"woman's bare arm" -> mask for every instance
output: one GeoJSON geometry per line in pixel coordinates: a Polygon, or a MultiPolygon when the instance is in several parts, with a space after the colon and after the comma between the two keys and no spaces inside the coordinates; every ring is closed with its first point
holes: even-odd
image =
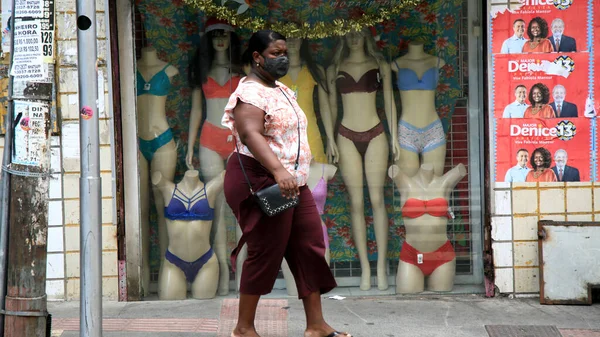
{"type": "Polygon", "coordinates": [[[292,197],[299,194],[299,190],[296,180],[283,166],[280,160],[271,149],[264,136],[264,124],[265,112],[255,106],[240,101],[234,110],[235,122],[235,126],[240,138],[241,142],[246,145],[256,160],[260,162],[274,177],[276,181],[279,185],[283,195],[288,197],[292,197]]]}

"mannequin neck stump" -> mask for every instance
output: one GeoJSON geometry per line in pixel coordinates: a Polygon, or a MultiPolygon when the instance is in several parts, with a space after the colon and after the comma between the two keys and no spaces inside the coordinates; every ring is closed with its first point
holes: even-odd
{"type": "Polygon", "coordinates": [[[418,59],[422,58],[427,55],[424,51],[424,47],[423,43],[419,42],[412,42],[408,44],[408,52],[407,54],[408,58],[413,59],[418,59]]]}
{"type": "Polygon", "coordinates": [[[152,47],[145,47],[141,49],[141,54],[140,63],[147,65],[153,65],[161,62],[161,61],[158,57],[156,49],[152,47]]]}
{"type": "Polygon", "coordinates": [[[199,187],[203,185],[203,183],[199,180],[199,176],[198,171],[192,170],[187,170],[178,185],[182,186],[184,190],[183,192],[191,193],[199,187]]]}

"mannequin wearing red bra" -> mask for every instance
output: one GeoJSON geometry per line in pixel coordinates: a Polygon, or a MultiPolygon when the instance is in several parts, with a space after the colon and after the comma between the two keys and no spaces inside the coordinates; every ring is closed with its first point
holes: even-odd
{"type": "Polygon", "coordinates": [[[466,167],[460,164],[440,177],[434,174],[433,164],[423,164],[414,176],[408,176],[397,165],[392,165],[388,171],[389,176],[393,179],[401,195],[401,210],[406,231],[405,240],[401,249],[400,258],[396,280],[396,293],[418,293],[427,289],[433,291],[449,291],[453,288],[456,263],[454,249],[447,235],[447,225],[452,216],[448,201],[450,194],[456,185],[466,174],[466,167]],[[427,287],[425,287],[425,278],[427,278],[427,287]]]}
{"type": "Polygon", "coordinates": [[[392,140],[394,161],[396,160],[400,149],[397,141],[395,104],[393,97],[390,66],[379,52],[373,37],[368,29],[357,32],[351,32],[341,38],[331,63],[327,70],[327,79],[329,91],[329,103],[333,121],[337,121],[338,105],[338,96],[341,96],[343,115],[338,131],[337,139],[339,167],[350,199],[350,204],[352,235],[357,250],[362,272],[360,286],[361,291],[371,289],[371,272],[368,257],[364,197],[364,188],[366,183],[373,212],[373,224],[377,248],[377,289],[384,290],[388,288],[387,269],[388,217],[383,195],[390,148],[384,125],[378,115],[376,100],[377,92],[382,90],[387,123],[392,140]]]}
{"type": "MultiPolygon", "coordinates": [[[[240,66],[240,41],[232,26],[226,22],[211,18],[206,21],[204,32],[195,56],[190,62],[189,77],[192,93],[186,161],[188,169],[194,169],[193,160],[195,146],[199,140],[198,154],[203,180],[210,181],[224,171],[226,159],[232,152],[234,148],[233,136],[230,130],[221,126],[221,122],[227,102],[231,93],[236,89],[240,81],[241,64],[240,66]]],[[[229,290],[229,273],[226,229],[236,223],[227,224],[228,219],[234,219],[230,209],[225,202],[223,193],[219,193],[215,202],[214,237],[213,246],[220,264],[219,295],[227,295],[229,290]]]]}

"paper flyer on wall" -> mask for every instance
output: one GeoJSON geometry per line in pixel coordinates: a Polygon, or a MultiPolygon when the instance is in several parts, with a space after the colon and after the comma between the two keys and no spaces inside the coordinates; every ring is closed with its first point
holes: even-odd
{"type": "Polygon", "coordinates": [[[496,119],[496,182],[523,182],[533,180],[527,175],[532,175],[532,158],[536,149],[541,148],[547,150],[550,156],[548,168],[555,172],[556,181],[564,181],[573,182],[578,181],[585,182],[590,181],[591,160],[590,155],[590,124],[588,118],[570,118],[566,119],[496,119]],[[559,168],[563,167],[562,176],[559,168]],[[523,152],[526,156],[523,161],[523,152]]]}
{"type": "Polygon", "coordinates": [[[22,101],[14,101],[14,113],[13,118],[20,117],[14,131],[14,150],[12,163],[31,166],[39,166],[42,160],[42,156],[48,151],[43,149],[44,145],[47,141],[46,128],[49,106],[45,104],[22,101]]]}
{"type": "Polygon", "coordinates": [[[13,57],[11,69],[11,73],[16,79],[33,80],[41,79],[47,76],[47,66],[43,62],[41,32],[41,25],[40,20],[28,20],[24,21],[16,21],[15,26],[13,49],[13,57]]]}

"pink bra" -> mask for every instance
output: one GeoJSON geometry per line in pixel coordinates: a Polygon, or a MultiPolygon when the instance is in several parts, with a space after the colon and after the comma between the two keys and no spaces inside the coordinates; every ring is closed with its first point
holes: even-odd
{"type": "Polygon", "coordinates": [[[327,196],[327,183],[324,178],[324,169],[326,165],[322,164],[322,174],[321,178],[315,186],[311,191],[317,207],[318,211],[320,215],[324,214],[324,208],[327,196]]]}

